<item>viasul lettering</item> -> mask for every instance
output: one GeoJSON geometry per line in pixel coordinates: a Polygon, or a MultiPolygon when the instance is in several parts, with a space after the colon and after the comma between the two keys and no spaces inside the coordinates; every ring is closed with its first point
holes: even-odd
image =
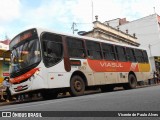
{"type": "Polygon", "coordinates": [[[111,67],[122,68],[124,66],[122,64],[117,62],[118,63],[114,62],[100,62],[101,67],[111,67]]]}

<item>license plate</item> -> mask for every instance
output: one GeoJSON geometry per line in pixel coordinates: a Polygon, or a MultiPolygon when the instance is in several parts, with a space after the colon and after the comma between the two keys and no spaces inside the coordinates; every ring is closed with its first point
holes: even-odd
{"type": "Polygon", "coordinates": [[[22,90],[22,86],[18,86],[17,89],[18,90],[22,90]]]}

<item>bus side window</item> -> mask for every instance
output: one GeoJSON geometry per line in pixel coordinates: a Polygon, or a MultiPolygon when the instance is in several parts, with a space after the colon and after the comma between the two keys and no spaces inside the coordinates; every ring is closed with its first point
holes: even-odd
{"type": "Polygon", "coordinates": [[[124,47],[120,46],[116,46],[116,51],[118,59],[118,60],[123,61],[127,61],[126,52],[124,47]]]}
{"type": "Polygon", "coordinates": [[[62,49],[62,44],[57,43],[53,42],[51,42],[49,41],[47,45],[48,50],[47,51],[48,57],[55,59],[60,58],[61,58],[61,57],[62,53],[61,55],[62,49]]]}
{"type": "Polygon", "coordinates": [[[126,50],[127,60],[132,62],[136,62],[136,57],[135,56],[134,49],[130,48],[126,48],[126,50]]]}
{"type": "Polygon", "coordinates": [[[86,41],[87,50],[88,56],[90,59],[102,59],[102,57],[100,45],[98,42],[88,41],[86,41]]]}
{"type": "Polygon", "coordinates": [[[149,62],[148,57],[146,50],[143,50],[143,58],[146,64],[147,63],[149,62]]]}
{"type": "Polygon", "coordinates": [[[142,50],[136,49],[135,48],[135,53],[137,61],[140,63],[144,63],[145,59],[144,61],[142,50]]]}
{"type": "Polygon", "coordinates": [[[115,49],[114,51],[114,46],[110,44],[102,43],[102,49],[104,57],[104,59],[109,60],[116,60],[115,49]]]}
{"type": "Polygon", "coordinates": [[[68,49],[69,57],[74,58],[85,58],[86,55],[84,47],[84,43],[83,40],[76,38],[67,37],[67,45],[68,49]]]}
{"type": "Polygon", "coordinates": [[[50,67],[56,64],[60,61],[61,61],[63,54],[62,38],[60,35],[53,34],[51,33],[47,33],[47,32],[43,34],[42,37],[42,48],[44,60],[44,64],[48,67],[50,67]]]}

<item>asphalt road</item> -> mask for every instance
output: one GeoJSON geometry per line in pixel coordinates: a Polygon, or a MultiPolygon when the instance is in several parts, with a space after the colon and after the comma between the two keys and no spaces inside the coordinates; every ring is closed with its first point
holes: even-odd
{"type": "MultiPolygon", "coordinates": [[[[131,90],[124,90],[112,92],[104,93],[99,93],[81,96],[79,97],[70,97],[50,100],[33,102],[20,104],[15,104],[11,105],[3,106],[0,107],[0,111],[160,111],[160,86],[150,86],[152,87],[139,88],[131,90]]],[[[160,116],[159,118],[155,118],[160,120],[160,116]]]]}

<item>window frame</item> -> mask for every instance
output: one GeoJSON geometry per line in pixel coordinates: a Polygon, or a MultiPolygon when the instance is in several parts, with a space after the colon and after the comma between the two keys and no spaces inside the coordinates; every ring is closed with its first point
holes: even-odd
{"type": "Polygon", "coordinates": [[[84,42],[86,43],[86,47],[87,55],[89,59],[100,60],[104,59],[103,58],[102,53],[101,46],[100,42],[95,41],[91,41],[87,40],[84,42]],[[89,46],[90,43],[90,47],[92,43],[92,45],[96,44],[99,45],[94,47],[100,47],[99,48],[98,50],[96,49],[95,51],[95,48],[93,50],[93,46],[91,49],[87,46],[89,46]],[[98,57],[94,57],[94,55],[98,54],[97,53],[99,53],[99,59],[98,57]],[[92,52],[92,56],[90,56],[90,52],[92,52]],[[94,53],[96,52],[96,54],[94,53]]]}
{"type": "Polygon", "coordinates": [[[143,50],[142,52],[144,61],[145,63],[149,63],[148,55],[146,50],[143,50]]]}
{"type": "Polygon", "coordinates": [[[115,48],[113,44],[108,44],[108,43],[102,43],[102,52],[105,60],[112,60],[114,61],[118,59],[116,58],[116,52],[115,52],[115,48]],[[110,47],[110,49],[106,49],[106,50],[104,49],[107,46],[107,47],[110,47]],[[108,57],[107,58],[105,54],[107,54],[108,57]],[[108,50],[108,51],[107,50],[108,50]],[[110,58],[109,58],[110,57],[110,58]]]}
{"type": "Polygon", "coordinates": [[[145,63],[145,61],[143,55],[143,50],[139,49],[135,49],[135,53],[136,59],[138,63],[145,63]],[[141,55],[140,56],[140,54],[141,54],[141,55]]]}
{"type": "Polygon", "coordinates": [[[64,54],[63,40],[63,36],[62,35],[48,32],[44,32],[42,33],[41,34],[41,45],[42,51],[43,61],[44,65],[48,68],[54,66],[60,62],[62,61],[64,54]],[[53,57],[49,57],[48,54],[49,56],[48,51],[49,47],[48,49],[47,46],[48,42],[51,42],[55,44],[60,44],[61,46],[61,57],[57,57],[55,58],[53,57]],[[60,59],[56,61],[55,59],[56,62],[50,62],[52,58],[56,59],[60,59]],[[56,39],[55,41],[55,37],[57,37],[57,36],[61,39],[56,39]],[[44,52],[46,51],[47,53],[47,57],[44,52]],[[54,35],[54,41],[52,38],[54,35]],[[43,46],[45,45],[45,47],[43,46]],[[44,38],[45,37],[47,38],[44,38]],[[44,43],[45,41],[45,44],[44,43]],[[46,60],[47,59],[49,60],[46,60]],[[50,63],[52,64],[49,64],[50,63]]]}
{"type": "Polygon", "coordinates": [[[84,40],[83,39],[75,38],[74,37],[68,37],[68,36],[66,37],[66,44],[67,44],[68,55],[71,58],[85,59],[86,56],[85,44],[84,44],[84,40]],[[80,47],[78,48],[78,47],[71,47],[69,46],[69,42],[71,42],[71,44],[73,44],[75,40],[77,42],[77,41],[82,43],[82,47],[81,48],[80,47]],[[79,56],[72,56],[72,55],[70,55],[71,52],[70,52],[70,48],[72,50],[74,49],[74,50],[77,50],[77,51],[82,51],[82,53],[79,56]],[[72,42],[71,41],[72,41],[72,42]]]}
{"type": "Polygon", "coordinates": [[[134,48],[126,47],[126,50],[127,60],[131,62],[137,62],[135,54],[135,52],[134,48]],[[128,51],[129,49],[129,53],[128,51]],[[132,55],[131,53],[132,51],[132,55]]]}
{"type": "Polygon", "coordinates": [[[118,61],[126,62],[127,61],[126,52],[126,48],[123,46],[116,45],[115,47],[117,58],[118,61]],[[123,51],[123,55],[122,52],[121,52],[117,49],[121,49],[122,47],[123,51]]]}

